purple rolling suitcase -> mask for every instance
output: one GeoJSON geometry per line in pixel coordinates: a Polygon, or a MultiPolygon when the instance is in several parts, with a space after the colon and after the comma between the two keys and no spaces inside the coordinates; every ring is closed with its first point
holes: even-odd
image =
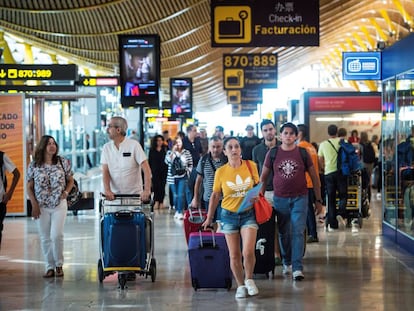
{"type": "Polygon", "coordinates": [[[190,233],[188,250],[190,267],[191,271],[192,285],[195,290],[199,288],[225,288],[229,290],[232,285],[232,273],[230,269],[230,261],[229,254],[224,234],[211,232],[195,232],[190,233]]]}

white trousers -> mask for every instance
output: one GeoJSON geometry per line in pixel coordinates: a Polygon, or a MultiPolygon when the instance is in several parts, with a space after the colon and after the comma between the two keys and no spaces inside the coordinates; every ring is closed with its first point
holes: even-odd
{"type": "Polygon", "coordinates": [[[46,263],[46,272],[50,269],[55,270],[56,267],[61,267],[63,264],[63,233],[67,210],[67,202],[64,198],[57,207],[53,209],[49,208],[40,208],[40,216],[37,222],[40,238],[42,250],[46,263]]]}

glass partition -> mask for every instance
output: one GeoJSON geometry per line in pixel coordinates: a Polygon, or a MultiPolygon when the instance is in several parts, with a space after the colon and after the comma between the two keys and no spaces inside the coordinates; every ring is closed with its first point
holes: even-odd
{"type": "Polygon", "coordinates": [[[396,94],[396,83],[394,78],[383,83],[382,104],[382,133],[381,137],[380,164],[383,172],[382,176],[384,211],[384,221],[388,223],[392,226],[396,225],[398,201],[397,194],[395,167],[395,149],[396,144],[395,140],[396,134],[395,122],[396,114],[396,102],[395,98],[396,94]]]}
{"type": "Polygon", "coordinates": [[[396,87],[397,97],[398,117],[396,120],[396,131],[398,136],[397,147],[397,158],[398,170],[397,181],[398,191],[397,196],[399,197],[398,220],[397,225],[399,230],[413,236],[413,219],[414,197],[414,109],[414,70],[397,76],[396,87]]]}
{"type": "Polygon", "coordinates": [[[383,182],[384,221],[391,226],[408,236],[414,237],[413,213],[414,207],[414,70],[400,75],[393,79],[383,82],[382,120],[382,134],[381,155],[383,172],[382,176],[383,182]]]}

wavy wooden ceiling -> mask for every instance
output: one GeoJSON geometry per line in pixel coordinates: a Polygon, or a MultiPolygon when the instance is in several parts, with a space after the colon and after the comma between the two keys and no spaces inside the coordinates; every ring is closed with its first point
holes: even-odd
{"type": "Polygon", "coordinates": [[[118,34],[149,33],[158,33],[161,38],[161,88],[168,94],[169,77],[186,76],[193,77],[194,87],[194,102],[196,111],[207,111],[226,104],[226,95],[222,87],[222,54],[235,52],[240,53],[278,53],[279,63],[278,71],[279,79],[303,67],[313,64],[323,64],[326,71],[332,71],[332,75],[339,75],[340,54],[341,50],[375,50],[377,41],[384,41],[391,44],[412,32],[412,17],[414,13],[414,0],[320,0],[320,47],[277,47],[255,48],[211,48],[210,37],[210,0],[78,0],[39,0],[35,1],[17,0],[0,0],[0,30],[21,37],[28,43],[50,52],[64,56],[76,63],[88,66],[103,74],[115,74],[118,70],[118,34]]]}

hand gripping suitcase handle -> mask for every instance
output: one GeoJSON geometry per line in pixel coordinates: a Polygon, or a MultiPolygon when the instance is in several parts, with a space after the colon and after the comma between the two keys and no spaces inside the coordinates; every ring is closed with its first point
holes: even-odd
{"type": "MultiPolygon", "coordinates": [[[[208,226],[207,229],[210,229],[212,234],[212,247],[215,248],[216,248],[216,244],[214,228],[212,226],[208,226]]],[[[202,231],[203,233],[202,227],[200,227],[199,230],[200,244],[200,248],[202,248],[204,247],[203,240],[202,231]]]]}

